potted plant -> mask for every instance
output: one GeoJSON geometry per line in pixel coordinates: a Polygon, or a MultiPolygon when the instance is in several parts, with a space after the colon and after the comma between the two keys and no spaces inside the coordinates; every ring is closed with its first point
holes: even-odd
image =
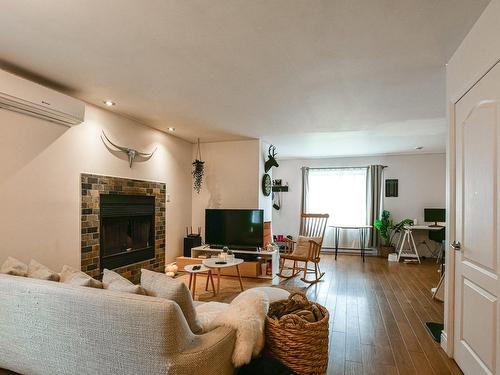
{"type": "Polygon", "coordinates": [[[201,156],[200,141],[198,137],[197,154],[195,161],[192,164],[193,168],[192,173],[192,175],[194,179],[193,187],[195,191],[199,194],[201,190],[203,181],[204,173],[204,160],[203,162],[201,156]]]}
{"type": "Polygon", "coordinates": [[[395,250],[394,238],[396,234],[401,232],[406,225],[412,225],[414,220],[408,219],[404,219],[397,223],[394,223],[390,216],[390,211],[384,210],[380,218],[374,221],[374,226],[377,231],[382,239],[382,243],[380,247],[379,255],[386,258],[389,254],[394,252],[395,250]]]}

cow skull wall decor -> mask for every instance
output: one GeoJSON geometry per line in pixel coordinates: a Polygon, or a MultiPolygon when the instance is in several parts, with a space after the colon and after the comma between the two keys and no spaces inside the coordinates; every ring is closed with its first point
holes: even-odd
{"type": "Polygon", "coordinates": [[[131,169],[133,164],[137,157],[142,158],[142,161],[146,161],[150,159],[154,154],[158,148],[155,148],[152,153],[147,153],[141,152],[131,148],[120,146],[112,142],[106,135],[103,130],[102,132],[101,139],[108,149],[112,151],[106,143],[106,141],[121,152],[125,153],[128,157],[129,165],[131,169]]]}
{"type": "Polygon", "coordinates": [[[276,148],[275,146],[271,144],[268,150],[268,159],[265,163],[265,170],[266,174],[272,167],[279,167],[279,165],[276,160],[275,158],[277,154],[276,152],[276,148]]]}

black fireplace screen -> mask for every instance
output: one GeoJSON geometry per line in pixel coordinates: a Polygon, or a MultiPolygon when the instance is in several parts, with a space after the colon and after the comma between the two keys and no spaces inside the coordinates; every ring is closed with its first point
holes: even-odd
{"type": "Polygon", "coordinates": [[[101,259],[101,269],[106,268],[115,268],[142,261],[154,258],[154,253],[155,233],[154,229],[155,207],[155,198],[147,196],[113,195],[106,195],[104,194],[100,196],[100,216],[101,229],[100,233],[101,259]]]}

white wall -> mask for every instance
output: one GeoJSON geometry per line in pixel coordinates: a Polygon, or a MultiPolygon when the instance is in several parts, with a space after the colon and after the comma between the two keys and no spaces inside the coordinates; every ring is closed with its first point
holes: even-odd
{"type": "Polygon", "coordinates": [[[445,154],[422,154],[420,155],[405,155],[366,157],[334,158],[330,159],[297,159],[279,160],[279,168],[274,169],[274,178],[282,179],[284,184],[289,183],[289,193],[282,193],[282,206],[279,211],[273,210],[273,234],[297,235],[299,228],[299,221],[302,185],[300,168],[304,166],[313,167],[346,166],[367,166],[373,164],[380,164],[388,166],[384,172],[384,178],[397,178],[399,182],[399,197],[384,198],[384,208],[390,211],[393,218],[399,220],[406,218],[417,219],[419,223],[423,223],[423,208],[428,207],[445,207],[445,154]]]}
{"type": "Polygon", "coordinates": [[[80,186],[79,177],[82,172],[165,182],[171,199],[167,206],[166,259],[171,260],[182,253],[182,240],[185,226],[191,223],[191,182],[190,169],[192,145],[181,140],[93,106],[87,105],[85,123],[69,128],[5,110],[0,110],[0,200],[1,213],[0,234],[0,262],[10,255],[26,262],[34,258],[58,271],[64,264],[80,267],[80,186]],[[102,128],[117,143],[148,151],[158,146],[158,150],[149,162],[136,163],[131,170],[127,162],[111,154],[102,143],[100,136],[102,128]]]}
{"type": "Polygon", "coordinates": [[[461,44],[448,63],[446,68],[447,76],[447,96],[451,100],[461,95],[491,67],[494,63],[500,59],[500,40],[498,36],[500,35],[500,0],[492,0],[474,26],[461,44]]]}
{"type": "MultiPolygon", "coordinates": [[[[193,191],[192,212],[192,218],[193,232],[200,227],[204,236],[205,208],[245,208],[252,209],[259,208],[264,210],[264,221],[272,220],[272,206],[271,196],[267,197],[262,193],[261,184],[269,144],[256,139],[252,140],[217,142],[201,143],[202,158],[205,162],[205,174],[202,189],[199,194],[193,191]]],[[[197,145],[193,145],[193,159],[196,158],[197,145]]]]}
{"type": "MultiPolygon", "coordinates": [[[[259,161],[259,169],[258,180],[256,181],[259,194],[259,208],[264,210],[264,221],[272,221],[272,194],[266,197],[262,190],[262,180],[265,173],[265,162],[267,159],[268,151],[270,144],[262,141],[260,142],[259,161]]],[[[267,172],[273,180],[273,170],[276,168],[272,168],[271,170],[267,172]]]]}
{"type": "MultiPolygon", "coordinates": [[[[260,140],[246,140],[244,141],[236,141],[205,143],[201,144],[202,158],[205,162],[205,174],[202,189],[199,194],[193,191],[192,196],[192,220],[193,230],[201,227],[204,234],[205,214],[205,208],[246,208],[250,209],[259,208],[259,194],[255,184],[259,179],[260,140]]],[[[196,145],[192,152],[193,160],[196,156],[196,145]]]]}

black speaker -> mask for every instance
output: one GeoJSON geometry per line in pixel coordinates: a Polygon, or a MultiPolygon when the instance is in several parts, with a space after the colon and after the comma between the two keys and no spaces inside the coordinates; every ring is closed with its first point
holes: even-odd
{"type": "Polygon", "coordinates": [[[189,236],[184,238],[184,256],[187,257],[191,257],[191,249],[195,247],[201,246],[202,242],[201,240],[201,236],[189,236]]]}

